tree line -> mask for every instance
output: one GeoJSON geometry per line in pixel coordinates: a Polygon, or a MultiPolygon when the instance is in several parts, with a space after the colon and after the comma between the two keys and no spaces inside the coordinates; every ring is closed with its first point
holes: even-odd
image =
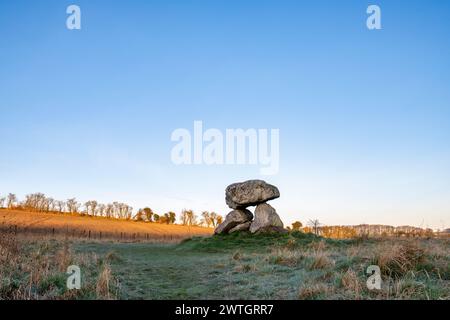
{"type": "MultiPolygon", "coordinates": [[[[175,224],[177,217],[176,213],[172,211],[162,214],[155,213],[151,208],[147,207],[140,209],[134,214],[133,208],[127,204],[119,202],[114,202],[106,204],[102,204],[95,200],[90,200],[84,203],[76,201],[76,198],[71,198],[64,201],[54,199],[42,193],[34,193],[26,195],[24,200],[20,201],[15,194],[11,193],[5,196],[0,196],[0,208],[6,208],[12,210],[18,210],[34,212],[67,214],[80,216],[101,217],[112,219],[129,220],[133,220],[139,222],[153,222],[167,224],[175,224]]],[[[190,226],[198,226],[215,227],[222,222],[223,218],[215,212],[203,211],[200,217],[192,210],[184,209],[179,216],[180,224],[190,226]]]]}
{"type": "Polygon", "coordinates": [[[408,226],[401,226],[397,227],[386,225],[373,225],[365,224],[350,226],[329,226],[323,225],[318,219],[308,220],[307,226],[305,226],[299,221],[292,223],[292,225],[287,227],[288,230],[295,231],[301,231],[307,233],[313,233],[327,238],[344,239],[358,237],[432,237],[434,234],[433,230],[429,228],[423,228],[408,226]]]}

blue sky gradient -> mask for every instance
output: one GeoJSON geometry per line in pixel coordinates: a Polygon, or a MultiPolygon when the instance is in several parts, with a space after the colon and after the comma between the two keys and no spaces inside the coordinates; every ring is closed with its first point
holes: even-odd
{"type": "Polygon", "coordinates": [[[450,225],[450,1],[226,1],[18,1],[0,1],[0,195],[13,191],[20,196],[39,191],[60,199],[76,196],[79,200],[124,201],[136,208],[148,205],[158,212],[188,208],[228,213],[224,200],[224,189],[229,183],[259,177],[278,186],[282,196],[273,203],[285,223],[318,218],[325,224],[377,223],[442,228],[450,225]],[[202,120],[205,128],[280,128],[280,172],[270,177],[259,176],[259,166],[174,166],[170,158],[172,131],[178,128],[192,129],[194,120],[202,120]],[[382,13],[382,30],[369,31],[366,27],[366,9],[369,4],[380,5],[382,13]],[[82,30],[66,29],[66,7],[71,4],[80,5],[82,13],[82,30]]]}

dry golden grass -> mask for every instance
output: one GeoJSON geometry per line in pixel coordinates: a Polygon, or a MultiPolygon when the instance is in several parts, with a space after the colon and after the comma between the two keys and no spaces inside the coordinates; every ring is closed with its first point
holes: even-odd
{"type": "Polygon", "coordinates": [[[114,299],[118,297],[118,287],[109,267],[110,255],[100,259],[96,253],[74,253],[68,240],[62,242],[49,240],[35,242],[26,237],[21,236],[11,232],[2,232],[0,236],[0,250],[2,254],[0,258],[0,300],[31,300],[54,299],[114,299]],[[67,267],[73,264],[78,265],[82,270],[82,280],[83,288],[79,290],[68,290],[66,286],[67,274],[67,267]]]}
{"type": "Polygon", "coordinates": [[[295,267],[299,265],[301,261],[305,258],[305,253],[302,251],[298,249],[280,248],[273,248],[269,257],[269,258],[272,262],[276,264],[281,265],[292,267],[295,267]]]}
{"type": "Polygon", "coordinates": [[[326,297],[331,295],[333,291],[333,288],[332,288],[328,285],[324,283],[310,283],[302,284],[299,289],[298,295],[298,299],[303,300],[309,300],[321,298],[326,298],[326,297]]]}
{"type": "Polygon", "coordinates": [[[326,251],[319,250],[315,250],[310,253],[310,257],[312,258],[312,261],[310,265],[310,269],[324,269],[329,268],[334,266],[335,262],[332,258],[329,257],[329,253],[326,251]]]}
{"type": "Polygon", "coordinates": [[[98,217],[75,216],[67,214],[45,213],[40,213],[8,210],[0,209],[0,228],[5,229],[18,227],[18,232],[33,235],[33,234],[53,236],[54,235],[84,238],[97,239],[116,239],[131,240],[135,239],[152,241],[159,240],[166,242],[176,242],[194,236],[210,236],[214,229],[194,226],[191,227],[178,225],[171,225],[109,219],[98,217]]]}
{"type": "Polygon", "coordinates": [[[373,260],[375,264],[379,266],[383,274],[396,277],[403,276],[409,272],[415,270],[418,264],[424,261],[425,253],[423,249],[419,247],[417,243],[413,242],[404,242],[402,243],[383,243],[375,248],[374,256],[373,260]]]}
{"type": "Polygon", "coordinates": [[[360,298],[360,294],[363,289],[363,287],[356,272],[351,269],[349,269],[342,275],[342,279],[341,279],[343,287],[354,295],[355,299],[359,299],[360,298]]]}
{"type": "Polygon", "coordinates": [[[96,283],[96,293],[98,297],[110,300],[111,299],[110,284],[112,276],[112,272],[110,267],[108,263],[105,263],[96,283]]]}

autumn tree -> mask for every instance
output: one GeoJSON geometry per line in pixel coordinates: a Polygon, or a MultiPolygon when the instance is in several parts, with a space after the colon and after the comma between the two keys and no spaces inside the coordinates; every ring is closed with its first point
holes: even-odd
{"type": "Polygon", "coordinates": [[[145,216],[145,215],[142,209],[139,209],[135,216],[135,220],[138,221],[143,221],[145,216]]]}
{"type": "Polygon", "coordinates": [[[303,224],[299,221],[294,221],[296,222],[292,223],[292,230],[295,231],[300,231],[303,226],[303,224]]]}
{"type": "Polygon", "coordinates": [[[145,207],[143,210],[143,212],[147,220],[150,222],[152,221],[152,216],[153,218],[154,212],[149,207],[145,207]]]}
{"type": "Polygon", "coordinates": [[[175,212],[169,211],[170,212],[166,213],[168,219],[168,223],[170,224],[174,224],[176,220],[176,216],[175,212]]]}

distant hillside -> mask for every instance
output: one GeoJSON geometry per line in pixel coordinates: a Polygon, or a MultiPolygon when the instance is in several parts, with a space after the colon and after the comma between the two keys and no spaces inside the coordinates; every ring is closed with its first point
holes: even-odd
{"type": "Polygon", "coordinates": [[[14,210],[0,209],[0,229],[5,230],[9,229],[21,233],[25,233],[45,235],[66,235],[74,237],[78,237],[95,239],[104,238],[143,239],[155,239],[178,240],[194,236],[205,236],[213,234],[213,229],[209,228],[193,226],[171,225],[156,223],[139,222],[95,217],[79,216],[67,214],[47,213],[40,213],[14,210]]]}

